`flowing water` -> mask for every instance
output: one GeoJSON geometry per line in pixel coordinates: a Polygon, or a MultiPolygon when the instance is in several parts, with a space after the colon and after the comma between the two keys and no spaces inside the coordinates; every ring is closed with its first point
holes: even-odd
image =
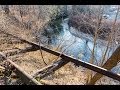
{"type": "MultiPolygon", "coordinates": [[[[48,47],[52,46],[52,48],[55,48],[59,46],[60,50],[59,51],[63,52],[64,50],[64,53],[78,59],[83,60],[89,62],[89,60],[90,60],[93,47],[93,39],[90,35],[82,33],[83,32],[79,32],[72,27],[69,27],[68,24],[68,18],[65,19],[61,22],[59,24],[60,28],[54,28],[50,27],[42,33],[43,36],[41,37],[44,37],[42,41],[45,41],[45,37],[47,40],[47,45],[48,47]]],[[[99,40],[98,39],[97,44],[95,48],[95,52],[94,57],[95,55],[95,61],[100,62],[101,59],[103,54],[104,53],[106,48],[106,44],[105,41],[99,40]]],[[[112,49],[109,49],[107,53],[107,58],[108,56],[109,58],[112,53],[112,49]]]]}

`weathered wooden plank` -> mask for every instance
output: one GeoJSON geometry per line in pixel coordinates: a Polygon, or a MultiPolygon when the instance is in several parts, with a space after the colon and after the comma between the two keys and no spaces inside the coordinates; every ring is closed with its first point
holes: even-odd
{"type": "MultiPolygon", "coordinates": [[[[97,66],[83,61],[81,60],[76,59],[64,54],[62,54],[59,52],[54,51],[50,49],[46,48],[42,46],[38,46],[40,45],[29,41],[28,41],[16,36],[13,37],[17,38],[24,42],[34,46],[36,48],[42,47],[41,48],[41,49],[52,54],[57,55],[55,56],[60,56],[63,60],[67,60],[80,65],[84,67],[99,73],[105,75],[109,77],[117,80],[120,81],[120,75],[118,75],[110,71],[108,71],[108,70],[97,66]]],[[[14,35],[10,34],[11,35],[13,36],[14,35]]],[[[6,34],[8,34],[7,32],[6,34]]]]}
{"type": "Polygon", "coordinates": [[[1,66],[0,65],[0,70],[3,69],[1,70],[5,70],[5,68],[1,66]]]}
{"type": "MultiPolygon", "coordinates": [[[[45,83],[41,81],[39,82],[30,75],[28,74],[16,64],[10,60],[8,60],[5,56],[4,60],[5,60],[11,64],[13,66],[12,69],[12,71],[14,67],[15,71],[13,72],[17,73],[17,74],[21,79],[21,80],[27,84],[36,85],[44,85],[42,84],[48,85],[46,84],[45,83]],[[41,82],[41,83],[40,84],[40,82],[41,82]]],[[[0,65],[0,69],[6,70],[5,69],[5,68],[1,66],[0,65]]],[[[4,53],[0,54],[2,56],[3,55],[4,57],[4,53]]]]}
{"type": "Polygon", "coordinates": [[[4,51],[3,52],[6,57],[12,56],[15,55],[22,53],[30,52],[38,50],[39,49],[37,49],[32,46],[31,47],[27,47],[24,49],[15,49],[4,51]]]}
{"type": "MultiPolygon", "coordinates": [[[[78,60],[73,58],[69,58],[70,61],[77,64],[89,69],[96,72],[104,75],[114,79],[120,81],[120,75],[119,75],[108,70],[98,66],[85,62],[80,60],[78,62],[78,60]]],[[[68,56],[67,56],[65,60],[69,59],[68,58],[68,56]]]]}
{"type": "Polygon", "coordinates": [[[23,70],[16,64],[10,60],[7,60],[7,62],[8,62],[13,65],[13,66],[15,69],[15,71],[13,72],[17,73],[17,74],[21,79],[22,81],[28,85],[43,85],[35,79],[23,70]]]}
{"type": "Polygon", "coordinates": [[[66,61],[62,59],[61,59],[57,61],[56,61],[49,65],[39,70],[33,74],[33,77],[35,77],[40,74],[43,74],[38,77],[41,79],[49,75],[53,72],[54,72],[60,68],[68,63],[70,61],[66,61]]]}
{"type": "Polygon", "coordinates": [[[39,48],[38,45],[34,44],[36,43],[30,42],[20,37],[18,37],[7,32],[0,30],[0,32],[13,37],[19,40],[21,40],[21,41],[29,44],[35,46],[34,48],[37,48],[35,47],[39,48]]]}
{"type": "MultiPolygon", "coordinates": [[[[108,70],[110,70],[117,65],[120,60],[120,45],[111,56],[105,63],[102,67],[108,70]]],[[[96,81],[100,79],[103,75],[99,73],[96,73],[93,77],[88,84],[90,85],[94,85],[96,81]]]]}

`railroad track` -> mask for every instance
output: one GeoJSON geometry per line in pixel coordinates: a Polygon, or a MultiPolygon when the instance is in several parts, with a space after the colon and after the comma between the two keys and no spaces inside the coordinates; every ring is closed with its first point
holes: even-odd
{"type": "Polygon", "coordinates": [[[116,80],[120,81],[120,75],[114,73],[104,68],[99,67],[95,65],[85,62],[81,60],[78,60],[67,55],[63,54],[59,52],[54,51],[50,49],[46,48],[42,46],[39,46],[39,44],[32,42],[29,41],[19,37],[13,35],[4,31],[0,31],[1,32],[10,36],[14,36],[13,37],[18,39],[25,43],[29,44],[30,45],[32,46],[30,47],[28,47],[24,49],[20,50],[12,51],[13,52],[2,53],[1,55],[5,61],[12,65],[13,69],[14,67],[14,72],[18,74],[17,75],[21,78],[21,81],[22,79],[24,83],[28,85],[28,84],[33,85],[42,85],[46,84],[43,82],[39,82],[34,78],[37,76],[39,76],[40,80],[41,79],[49,75],[65,65],[69,62],[76,63],[74,64],[80,65],[86,68],[101,74],[107,76],[116,80]],[[40,48],[45,51],[52,54],[60,57],[61,59],[58,60],[49,65],[48,65],[45,67],[37,71],[32,75],[30,75],[27,73],[21,68],[11,60],[7,58],[10,56],[11,56],[15,55],[19,53],[23,53],[35,51],[40,49],[40,48]],[[16,52],[18,53],[13,53],[16,52]],[[11,53],[13,54],[8,54],[11,53]]]}

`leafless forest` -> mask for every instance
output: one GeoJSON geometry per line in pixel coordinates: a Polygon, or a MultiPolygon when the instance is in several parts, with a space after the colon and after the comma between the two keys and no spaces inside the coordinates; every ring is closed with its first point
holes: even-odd
{"type": "Polygon", "coordinates": [[[47,85],[120,85],[120,52],[120,5],[0,5],[0,85],[19,85],[30,84],[29,81],[30,79],[33,84],[39,83],[47,85]],[[67,61],[68,57],[77,59],[79,61],[85,63],[84,62],[90,65],[99,69],[98,72],[94,72],[98,70],[96,70],[84,67],[84,65],[82,66],[78,63],[72,63],[75,61],[67,61]],[[117,75],[116,78],[118,77],[119,80],[116,80],[100,73],[99,74],[100,70],[104,70],[100,72],[109,72],[113,74],[117,75]],[[52,54],[56,52],[58,54],[52,54]]]}

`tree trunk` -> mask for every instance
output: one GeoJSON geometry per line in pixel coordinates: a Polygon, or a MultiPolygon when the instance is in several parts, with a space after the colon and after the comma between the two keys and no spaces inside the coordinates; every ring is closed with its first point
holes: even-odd
{"type": "MultiPolygon", "coordinates": [[[[120,46],[119,46],[112,55],[106,62],[102,67],[108,70],[110,70],[117,65],[120,60],[120,46]]],[[[103,75],[102,75],[98,73],[96,73],[93,77],[88,84],[90,85],[94,85],[96,81],[100,79],[103,75]]]]}

